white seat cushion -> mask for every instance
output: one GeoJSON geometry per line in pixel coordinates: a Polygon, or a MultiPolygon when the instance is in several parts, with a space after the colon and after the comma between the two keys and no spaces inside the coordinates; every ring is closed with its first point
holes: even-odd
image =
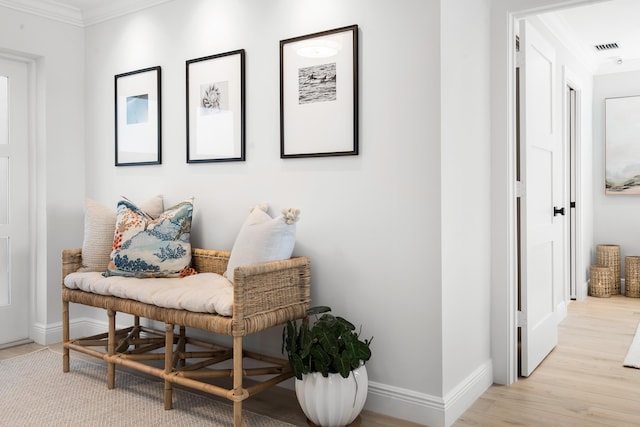
{"type": "Polygon", "coordinates": [[[213,273],[201,273],[181,278],[140,278],[117,276],[104,277],[100,272],[75,272],[65,276],[64,285],[70,289],[78,289],[92,293],[129,299],[165,308],[171,308],[206,313],[215,313],[225,316],[231,316],[233,312],[233,284],[223,276],[213,273]]]}

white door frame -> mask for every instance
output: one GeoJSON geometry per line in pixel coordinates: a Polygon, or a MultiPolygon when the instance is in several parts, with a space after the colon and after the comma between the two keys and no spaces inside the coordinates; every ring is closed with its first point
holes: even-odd
{"type": "Polygon", "coordinates": [[[492,213],[491,230],[492,234],[491,261],[492,280],[491,295],[492,306],[491,315],[491,350],[493,366],[494,382],[500,384],[511,384],[517,380],[517,283],[516,279],[517,267],[516,215],[515,150],[515,47],[515,20],[528,16],[563,8],[601,2],[605,0],[495,0],[492,5],[491,40],[492,49],[491,60],[491,87],[493,96],[491,101],[492,165],[492,206],[496,207],[492,213]]]}
{"type": "MultiPolygon", "coordinates": [[[[28,177],[29,181],[28,190],[28,226],[30,231],[29,235],[28,250],[28,283],[29,337],[23,342],[29,342],[33,340],[34,331],[37,315],[37,280],[36,271],[38,242],[43,243],[38,233],[37,204],[38,173],[37,162],[37,112],[36,107],[37,91],[36,87],[37,73],[37,59],[31,56],[23,56],[13,52],[0,49],[0,58],[25,63],[27,67],[28,113],[27,121],[28,133],[28,177]]],[[[19,344],[19,341],[11,344],[19,344]]],[[[42,344],[45,341],[39,340],[42,344]]]]}
{"type": "MultiPolygon", "coordinates": [[[[583,271],[582,240],[582,223],[583,209],[581,196],[582,186],[581,175],[582,177],[582,150],[581,146],[582,136],[581,130],[582,122],[582,110],[583,84],[579,77],[564,65],[563,70],[563,88],[571,87],[576,92],[575,109],[575,137],[576,143],[574,155],[576,161],[574,174],[575,182],[575,200],[576,204],[575,227],[576,232],[575,253],[575,271],[579,272],[583,271]]],[[[567,159],[571,160],[570,146],[571,142],[568,138],[568,131],[567,126],[569,122],[568,111],[568,100],[565,92],[563,92],[563,137],[565,141],[565,154],[567,159]]],[[[585,280],[580,280],[574,277],[576,288],[576,300],[580,301],[584,299],[587,293],[586,284],[585,280]]],[[[569,183],[565,184],[566,194],[566,200],[570,203],[570,194],[569,183]]],[[[565,301],[569,301],[571,297],[569,288],[567,288],[565,294],[565,301]]],[[[570,235],[569,227],[567,227],[567,241],[569,241],[570,235]]],[[[571,215],[571,209],[568,203],[566,209],[571,215]]]]}

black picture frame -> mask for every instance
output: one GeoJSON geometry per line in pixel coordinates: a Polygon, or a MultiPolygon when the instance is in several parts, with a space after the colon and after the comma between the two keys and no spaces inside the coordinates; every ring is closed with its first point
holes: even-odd
{"type": "Polygon", "coordinates": [[[231,51],[186,61],[186,149],[187,163],[197,163],[243,161],[246,159],[245,148],[245,49],[231,51]]]}
{"type": "Polygon", "coordinates": [[[115,166],[152,165],[161,164],[161,66],[156,66],[114,75],[115,166]]]}
{"type": "Polygon", "coordinates": [[[280,144],[281,158],[295,158],[359,155],[358,130],[358,77],[359,73],[358,60],[358,25],[353,25],[288,39],[280,41],[280,119],[281,139],[280,144]]]}

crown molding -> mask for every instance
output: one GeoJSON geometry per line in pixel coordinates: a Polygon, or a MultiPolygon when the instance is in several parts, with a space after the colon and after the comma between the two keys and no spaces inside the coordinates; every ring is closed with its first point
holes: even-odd
{"type": "Polygon", "coordinates": [[[80,27],[85,27],[93,25],[145,9],[167,2],[172,0],[113,0],[90,6],[82,9],[60,1],[52,0],[0,0],[0,5],[8,8],[62,22],[80,27]]]}
{"type": "Polygon", "coordinates": [[[44,0],[0,0],[0,5],[11,9],[26,13],[43,17],[81,27],[84,27],[82,12],[79,8],[75,7],[52,0],[48,1],[44,0]]]}
{"type": "Polygon", "coordinates": [[[150,8],[170,1],[172,0],[112,0],[108,2],[102,2],[98,5],[83,10],[84,14],[84,26],[90,26],[145,9],[150,8]]]}

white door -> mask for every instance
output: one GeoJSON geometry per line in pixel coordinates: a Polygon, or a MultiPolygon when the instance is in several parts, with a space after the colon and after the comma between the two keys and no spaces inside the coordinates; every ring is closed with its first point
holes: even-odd
{"type": "Polygon", "coordinates": [[[28,67],[26,63],[0,58],[0,346],[27,339],[29,330],[29,272],[28,189],[28,67]]]}
{"type": "Polygon", "coordinates": [[[524,20],[520,29],[520,126],[521,208],[521,315],[521,357],[520,374],[528,377],[539,364],[557,344],[556,290],[561,289],[564,265],[563,244],[563,228],[564,216],[553,210],[562,208],[562,140],[558,131],[559,123],[555,123],[554,69],[555,55],[554,49],[524,20]]]}

